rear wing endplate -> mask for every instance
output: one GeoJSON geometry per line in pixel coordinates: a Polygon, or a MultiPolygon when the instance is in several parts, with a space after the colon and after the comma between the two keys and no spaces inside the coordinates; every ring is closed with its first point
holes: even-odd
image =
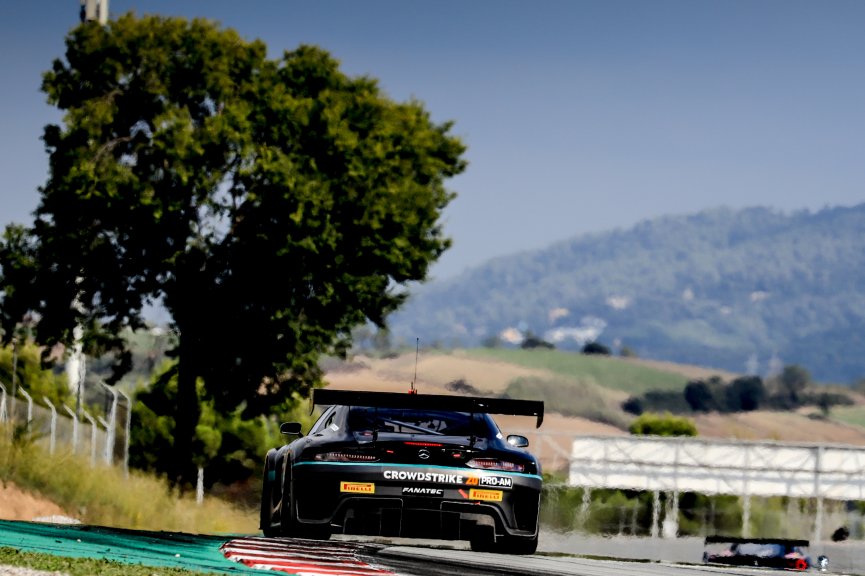
{"type": "Polygon", "coordinates": [[[534,416],[537,420],[536,427],[540,427],[543,421],[544,409],[544,401],[538,401],[447,395],[413,394],[403,393],[314,389],[313,394],[313,405],[338,405],[389,408],[443,410],[461,412],[496,414],[524,416],[534,416]]]}

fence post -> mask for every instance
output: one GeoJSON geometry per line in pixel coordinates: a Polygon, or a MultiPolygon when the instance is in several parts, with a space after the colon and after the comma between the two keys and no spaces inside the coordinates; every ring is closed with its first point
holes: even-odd
{"type": "Polygon", "coordinates": [[[29,432],[31,421],[32,423],[33,418],[33,400],[31,396],[21,387],[19,387],[18,390],[21,394],[27,401],[28,405],[27,410],[27,414],[26,427],[29,432]]]}
{"type": "Polygon", "coordinates": [[[651,538],[655,539],[658,538],[659,511],[660,503],[660,496],[659,491],[655,490],[653,493],[652,522],[651,531],[651,538]]]}
{"type": "Polygon", "coordinates": [[[127,404],[127,410],[125,422],[124,459],[123,460],[124,478],[128,478],[129,474],[129,452],[131,428],[132,404],[131,397],[118,390],[119,394],[123,396],[127,404]]]}
{"type": "Polygon", "coordinates": [[[49,454],[53,455],[55,451],[56,441],[57,413],[57,411],[55,407],[48,397],[43,396],[43,400],[50,409],[51,413],[50,429],[49,454]]]}
{"type": "Polygon", "coordinates": [[[196,501],[199,506],[203,503],[204,495],[204,468],[201,466],[198,467],[198,472],[196,488],[196,501]]]}
{"type": "Polygon", "coordinates": [[[66,411],[71,417],[73,421],[72,444],[72,452],[73,454],[77,453],[77,449],[79,440],[79,421],[74,411],[66,405],[64,403],[63,407],[66,411]]]}
{"type": "Polygon", "coordinates": [[[88,412],[82,407],[80,409],[81,413],[89,422],[91,426],[91,443],[90,441],[91,449],[91,468],[94,468],[96,464],[96,422],[88,412]]]}
{"type": "Polygon", "coordinates": [[[103,423],[107,430],[106,446],[105,451],[105,461],[107,465],[113,465],[113,456],[116,431],[116,415],[118,403],[118,391],[103,382],[100,382],[102,386],[112,394],[112,402],[108,417],[108,421],[103,423]]]}
{"type": "Polygon", "coordinates": [[[105,446],[103,450],[103,460],[106,465],[111,465],[111,454],[113,447],[110,441],[111,439],[111,435],[109,430],[110,426],[108,422],[101,416],[97,416],[97,420],[99,424],[106,428],[106,433],[105,446]]]}
{"type": "Polygon", "coordinates": [[[5,386],[0,382],[0,422],[4,423],[8,421],[7,408],[7,394],[5,386]]]}

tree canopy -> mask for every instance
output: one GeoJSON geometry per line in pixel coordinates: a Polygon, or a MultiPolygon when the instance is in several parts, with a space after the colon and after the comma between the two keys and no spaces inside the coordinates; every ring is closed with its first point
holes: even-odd
{"type": "MultiPolygon", "coordinates": [[[[164,305],[178,336],[175,460],[191,463],[191,441],[199,415],[196,379],[204,381],[203,395],[225,413],[242,405],[248,415],[260,414],[321,382],[319,355],[345,353],[354,326],[371,322],[381,327],[405,299],[410,283],[425,280],[430,265],[450,246],[438,218],[455,195],[445,188],[445,181],[465,170],[464,144],[451,134],[452,123],[435,123],[420,101],[393,102],[370,77],[350,77],[340,71],[338,61],[321,48],[303,45],[275,59],[268,58],[266,46],[208,21],[127,14],[103,26],[88,22],[69,32],[65,53],[44,76],[43,89],[51,103],[64,112],[63,124],[46,126],[43,136],[51,167],[32,226],[9,226],[0,247],[2,302],[0,322],[6,336],[28,311],[39,319],[35,334],[42,344],[71,343],[75,326],[83,326],[86,347],[115,352],[118,378],[129,366],[122,330],[141,327],[146,304],[164,305]]],[[[190,475],[190,469],[175,471],[175,480],[190,475]]]]}

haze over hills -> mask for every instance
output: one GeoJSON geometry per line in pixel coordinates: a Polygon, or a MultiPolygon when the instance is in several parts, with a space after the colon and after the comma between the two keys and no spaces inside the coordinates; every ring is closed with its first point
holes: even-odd
{"type": "Polygon", "coordinates": [[[614,353],[625,345],[642,357],[763,375],[788,364],[800,364],[821,382],[850,383],[865,376],[865,252],[862,239],[865,228],[865,203],[854,207],[784,213],[761,207],[738,210],[720,208],[685,216],[671,216],[645,221],[629,229],[576,237],[541,250],[498,258],[449,280],[432,282],[417,289],[407,304],[390,318],[391,335],[398,341],[457,346],[477,346],[497,339],[505,345],[518,345],[521,335],[531,332],[564,349],[578,349],[587,341],[596,340],[613,348],[614,353]]]}

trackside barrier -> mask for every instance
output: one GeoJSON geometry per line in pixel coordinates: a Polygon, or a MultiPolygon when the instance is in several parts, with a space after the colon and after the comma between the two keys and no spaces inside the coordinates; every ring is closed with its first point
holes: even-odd
{"type": "MultiPolygon", "coordinates": [[[[582,489],[582,503],[578,502],[574,515],[576,526],[586,526],[586,521],[591,515],[593,527],[598,524],[597,503],[592,500],[592,490],[607,489],[643,492],[651,495],[651,526],[645,536],[675,538],[679,532],[680,495],[685,493],[738,496],[741,508],[735,521],[741,528],[741,535],[747,537],[751,529],[762,530],[772,513],[766,510],[763,500],[782,497],[788,502],[785,517],[773,520],[793,537],[823,542],[834,529],[847,523],[852,531],[856,527],[856,538],[865,538],[865,521],[846,507],[846,502],[865,502],[865,447],[836,444],[798,443],[722,440],[699,438],[667,438],[621,435],[602,436],[544,432],[540,430],[508,430],[507,433],[520,433],[531,439],[530,450],[540,459],[543,472],[566,473],[565,484],[548,483],[548,495],[554,494],[557,487],[582,489]],[[810,527],[803,532],[803,519],[807,519],[810,527]],[[800,518],[792,523],[786,519],[800,518]]],[[[632,506],[618,510],[604,508],[608,520],[630,534],[637,522],[637,512],[632,506]]],[[[686,516],[691,526],[696,522],[710,528],[719,511],[689,509],[686,516]]]]}
{"type": "MultiPolygon", "coordinates": [[[[670,493],[671,519],[678,518],[678,494],[682,492],[735,495],[743,498],[742,536],[749,537],[752,497],[782,497],[814,499],[816,506],[812,540],[821,541],[824,500],[865,501],[865,447],[844,445],[716,440],[691,438],[627,437],[585,436],[573,439],[569,468],[569,485],[589,488],[609,488],[670,493]]],[[[678,526],[671,526],[669,535],[675,536],[678,526]]]]}
{"type": "MultiPolygon", "coordinates": [[[[82,450],[90,449],[89,444],[94,443],[95,449],[104,449],[107,437],[105,429],[97,429],[94,434],[81,437],[80,430],[80,424],[74,416],[74,411],[66,405],[62,405],[63,411],[70,413],[70,417],[61,416],[55,405],[57,416],[54,426],[55,453],[65,450],[76,453],[82,450]]],[[[51,425],[53,414],[49,407],[34,402],[32,406],[32,418],[29,428],[30,435],[38,443],[44,443],[45,448],[50,451],[51,425]]],[[[11,435],[15,421],[22,424],[26,421],[26,404],[20,401],[17,406],[17,416],[10,412],[7,422],[0,427],[0,433],[11,435]]]]}
{"type": "MultiPolygon", "coordinates": [[[[107,418],[95,418],[82,408],[80,418],[90,424],[91,430],[89,435],[82,437],[80,420],[74,409],[64,404],[55,405],[48,397],[42,396],[38,404],[23,387],[18,387],[19,394],[27,401],[10,404],[6,386],[0,383],[0,434],[11,435],[16,425],[24,427],[32,439],[43,444],[51,455],[64,448],[74,454],[87,449],[91,456],[91,466],[96,466],[98,460],[110,465],[122,460],[124,475],[128,478],[129,443],[131,428],[131,418],[132,398],[119,391],[112,393],[107,418]],[[118,417],[125,417],[123,428],[117,426],[118,417]],[[101,454],[101,459],[96,458],[95,454],[101,454]]],[[[106,386],[106,395],[113,390],[106,386]]]]}

